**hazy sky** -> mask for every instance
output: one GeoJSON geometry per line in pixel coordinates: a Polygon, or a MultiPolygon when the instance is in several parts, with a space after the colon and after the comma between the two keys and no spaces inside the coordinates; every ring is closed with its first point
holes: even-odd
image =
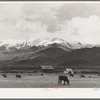
{"type": "Polygon", "coordinates": [[[12,3],[8,2],[10,3],[0,3],[0,40],[10,40],[10,39],[15,41],[16,40],[28,40],[43,37],[54,37],[61,38],[67,41],[80,41],[88,43],[99,43],[100,45],[100,3],[48,3],[12,3]]]}

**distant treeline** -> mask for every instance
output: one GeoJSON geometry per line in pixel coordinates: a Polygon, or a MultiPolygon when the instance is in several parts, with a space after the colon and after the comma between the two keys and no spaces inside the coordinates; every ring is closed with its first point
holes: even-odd
{"type": "MultiPolygon", "coordinates": [[[[53,72],[56,73],[62,72],[67,68],[73,68],[71,69],[75,72],[73,73],[100,73],[100,65],[67,65],[65,66],[53,66],[54,68],[53,72]]],[[[28,72],[32,73],[40,71],[39,70],[39,66],[29,65],[7,65],[5,66],[0,66],[0,70],[2,70],[0,72],[4,72],[17,73],[19,72],[22,73],[28,72]]]]}

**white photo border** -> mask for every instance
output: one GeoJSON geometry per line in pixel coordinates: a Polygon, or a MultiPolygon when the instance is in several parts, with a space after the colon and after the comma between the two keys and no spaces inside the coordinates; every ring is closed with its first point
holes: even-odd
{"type": "MultiPolygon", "coordinates": [[[[67,100],[72,99],[78,99],[83,98],[81,99],[85,98],[84,99],[86,98],[87,99],[91,98],[98,99],[100,98],[100,89],[98,88],[47,88],[49,89],[43,88],[0,88],[0,99],[24,99],[22,100],[27,99],[48,99],[46,98],[51,99],[69,99],[67,100]]],[[[49,2],[52,3],[76,3],[80,2],[78,3],[91,3],[89,2],[94,3],[100,3],[100,1],[99,0],[97,1],[91,1],[93,0],[89,1],[63,1],[65,0],[61,1],[60,0],[58,1],[36,1],[38,0],[34,1],[33,0],[31,1],[32,0],[26,1],[27,0],[23,1],[25,0],[21,1],[15,1],[11,0],[13,1],[9,0],[11,1],[7,0],[9,1],[0,0],[0,3],[19,3],[17,2],[22,3],[31,3],[29,2],[36,3],[46,3],[44,2],[49,3],[49,2]]]]}

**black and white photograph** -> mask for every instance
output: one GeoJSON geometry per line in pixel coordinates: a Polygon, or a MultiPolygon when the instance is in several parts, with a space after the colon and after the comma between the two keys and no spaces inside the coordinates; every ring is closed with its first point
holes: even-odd
{"type": "Polygon", "coordinates": [[[56,88],[54,89],[63,88],[100,88],[100,2],[40,2],[36,2],[0,2],[0,88],[56,88]]]}

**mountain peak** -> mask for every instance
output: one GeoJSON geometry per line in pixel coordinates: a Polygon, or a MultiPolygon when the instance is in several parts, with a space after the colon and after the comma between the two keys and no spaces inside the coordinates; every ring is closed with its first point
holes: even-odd
{"type": "Polygon", "coordinates": [[[24,50],[28,50],[33,52],[35,50],[41,49],[45,48],[49,46],[58,46],[56,47],[61,48],[67,50],[72,50],[84,48],[91,48],[95,46],[96,47],[100,47],[100,45],[93,45],[84,43],[77,41],[73,41],[69,42],[71,41],[66,41],[62,39],[58,38],[51,38],[45,37],[47,38],[42,38],[32,39],[28,41],[23,40],[15,41],[10,40],[8,41],[0,41],[0,51],[3,52],[15,52],[17,49],[17,51],[21,50],[21,52],[24,52],[24,50]],[[30,49],[32,50],[29,50],[30,49]]]}

